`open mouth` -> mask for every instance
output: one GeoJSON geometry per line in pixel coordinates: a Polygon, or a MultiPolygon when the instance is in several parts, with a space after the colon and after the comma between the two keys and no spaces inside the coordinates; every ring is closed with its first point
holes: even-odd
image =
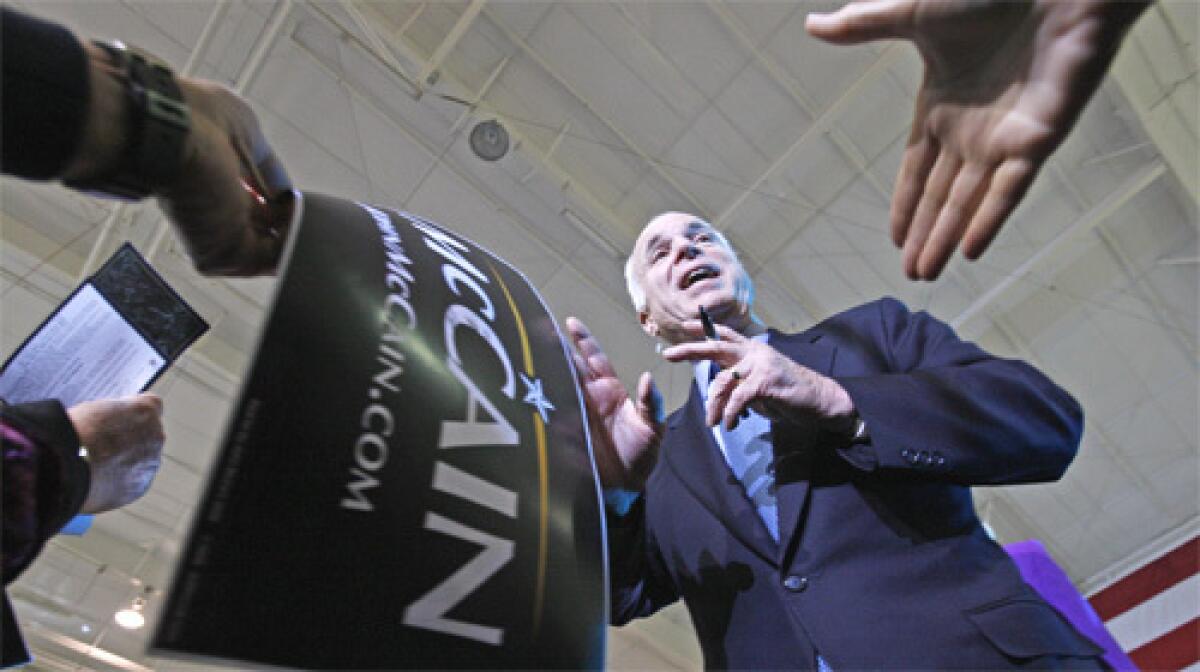
{"type": "Polygon", "coordinates": [[[719,277],[720,271],[716,266],[708,265],[703,265],[695,268],[686,273],[682,279],[681,286],[683,289],[687,289],[699,282],[711,278],[719,277]]]}

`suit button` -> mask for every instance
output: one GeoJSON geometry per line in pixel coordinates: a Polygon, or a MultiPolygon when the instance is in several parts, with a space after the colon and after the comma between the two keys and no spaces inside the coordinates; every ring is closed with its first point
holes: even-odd
{"type": "Polygon", "coordinates": [[[805,591],[808,586],[808,578],[794,575],[789,575],[783,580],[783,584],[786,589],[792,592],[797,592],[797,593],[805,591]]]}

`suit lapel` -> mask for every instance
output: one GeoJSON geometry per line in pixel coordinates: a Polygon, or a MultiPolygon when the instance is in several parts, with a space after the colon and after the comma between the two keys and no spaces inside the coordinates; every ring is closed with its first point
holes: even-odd
{"type": "Polygon", "coordinates": [[[728,466],[709,428],[704,423],[703,402],[694,383],[688,401],[683,408],[671,416],[662,450],[663,458],[689,491],[742,543],[768,562],[775,563],[777,555],[776,545],[747,497],[743,488],[728,466]]]}
{"type": "MultiPolygon", "coordinates": [[[[800,537],[811,492],[811,482],[815,451],[828,448],[817,444],[817,431],[798,431],[793,425],[786,433],[797,445],[775,445],[777,498],[780,536],[778,561],[783,562],[794,550],[792,542],[800,537]]],[[[771,329],[768,340],[771,346],[798,363],[822,375],[830,375],[835,359],[836,347],[811,331],[789,336],[771,329]]],[[[773,433],[777,436],[782,433],[773,428],[773,433]]]]}

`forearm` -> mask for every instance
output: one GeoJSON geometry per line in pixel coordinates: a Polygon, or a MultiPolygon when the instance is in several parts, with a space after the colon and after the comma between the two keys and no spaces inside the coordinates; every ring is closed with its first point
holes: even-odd
{"type": "Polygon", "coordinates": [[[924,478],[970,484],[994,484],[1053,480],[1060,477],[1075,455],[1083,429],[1082,411],[1073,397],[1033,367],[1021,361],[997,358],[962,340],[947,325],[924,312],[910,313],[901,303],[890,299],[874,303],[876,326],[865,330],[875,339],[874,347],[884,356],[884,366],[875,372],[836,378],[849,395],[870,437],[869,442],[835,447],[843,458],[859,469],[896,471],[905,477],[924,478]]]}
{"type": "Polygon", "coordinates": [[[976,485],[1048,481],[1060,478],[1075,455],[1082,432],[1082,410],[1070,396],[1032,368],[1018,361],[991,359],[971,365],[841,380],[853,398],[871,439],[868,445],[848,447],[842,455],[861,468],[897,471],[912,476],[976,485]]]}
{"type": "Polygon", "coordinates": [[[645,526],[645,494],[633,501],[632,507],[622,515],[606,507],[607,550],[609,561],[610,615],[611,625],[623,625],[637,618],[647,616],[678,598],[669,586],[669,582],[659,577],[651,565],[650,545],[645,526]]]}
{"type": "Polygon", "coordinates": [[[78,147],[59,176],[66,181],[85,181],[111,173],[118,164],[129,142],[129,102],[125,94],[125,86],[122,73],[112,66],[106,53],[98,46],[88,42],[82,44],[87,60],[88,98],[83,126],[78,147]]]}

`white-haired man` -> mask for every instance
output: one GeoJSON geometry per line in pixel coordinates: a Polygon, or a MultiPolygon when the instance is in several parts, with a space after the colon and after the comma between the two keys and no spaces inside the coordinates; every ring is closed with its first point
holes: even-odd
{"type": "Polygon", "coordinates": [[[622,624],[682,598],[689,608],[709,668],[772,669],[912,669],[1048,667],[1100,669],[1099,648],[1080,635],[1022,581],[1014,565],[984,531],[973,509],[968,486],[1053,480],[1060,477],[1075,454],[1082,428],[1081,410],[1069,395],[1025,363],[991,357],[925,313],[911,313],[896,300],[883,299],[837,315],[797,335],[766,329],[752,314],[752,282],[725,239],[704,220],[674,211],[654,218],[640,234],[627,267],[627,280],[643,330],[665,343],[667,360],[693,362],[697,382],[687,403],[664,422],[658,395],[648,372],[641,376],[634,399],[629,397],[599,345],[579,320],[568,318],[592,426],[595,454],[608,501],[613,623],[622,624]],[[699,308],[712,315],[718,338],[705,338],[699,308]]]}

